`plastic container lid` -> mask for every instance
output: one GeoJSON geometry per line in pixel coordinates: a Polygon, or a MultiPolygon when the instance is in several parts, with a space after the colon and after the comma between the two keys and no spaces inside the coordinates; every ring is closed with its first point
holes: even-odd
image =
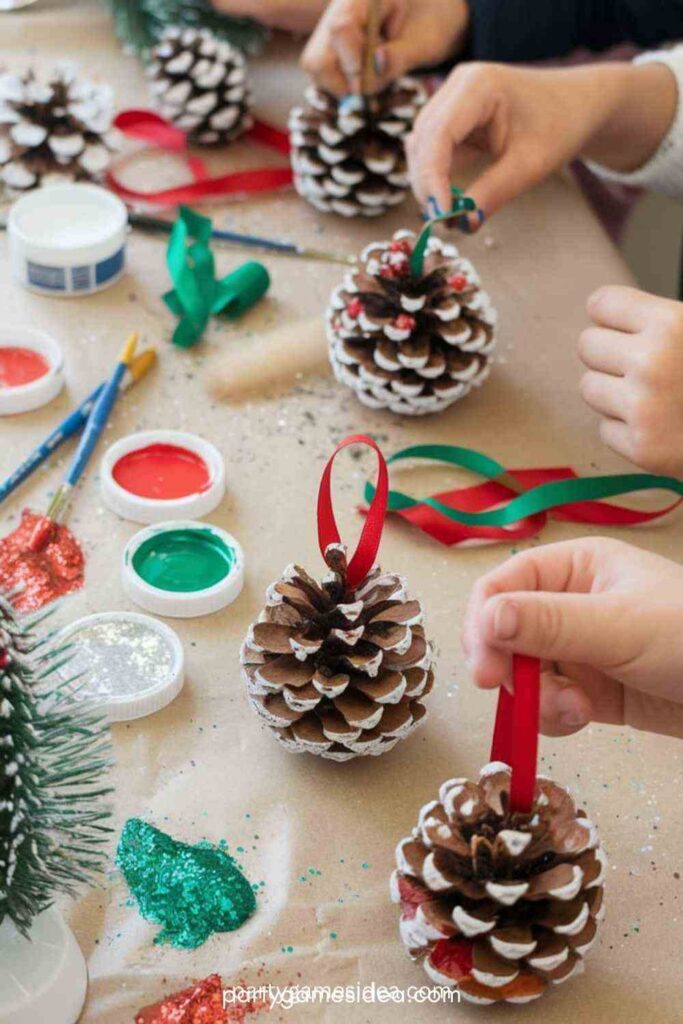
{"type": "Polygon", "coordinates": [[[133,612],[119,611],[90,615],[66,626],[59,634],[59,642],[72,644],[71,658],[59,672],[65,680],[80,675],[74,682],[79,697],[105,712],[110,723],[128,721],[150,715],[168,705],[181,692],[184,682],[184,652],[180,639],[171,627],[149,616],[133,612]]]}
{"type": "Polygon", "coordinates": [[[28,382],[12,386],[4,386],[0,381],[0,415],[12,415],[32,411],[52,401],[61,391],[64,381],[64,357],[59,344],[48,334],[40,330],[24,326],[2,325],[0,329],[0,349],[22,349],[38,355],[47,365],[46,371],[28,382]]]}
{"type": "Polygon", "coordinates": [[[182,618],[198,617],[219,611],[234,601],[240,594],[244,583],[244,555],[240,544],[230,533],[210,524],[182,520],[162,523],[142,529],[128,542],[123,555],[122,582],[127,595],[142,608],[157,615],[182,618]]]}
{"type": "Polygon", "coordinates": [[[0,925],[0,1024],[37,1024],[48,1021],[52,1024],[75,1024],[81,1013],[87,990],[87,971],[84,957],[71,931],[56,910],[52,908],[35,917],[27,939],[18,932],[8,917],[0,925]]]}
{"type": "Polygon", "coordinates": [[[221,502],[225,493],[225,464],[217,447],[197,435],[174,430],[156,430],[132,434],[119,440],[108,449],[102,460],[100,471],[100,484],[103,501],[111,510],[124,519],[146,524],[172,519],[198,519],[212,512],[221,502]],[[167,497],[152,497],[158,493],[171,495],[167,497]]]}

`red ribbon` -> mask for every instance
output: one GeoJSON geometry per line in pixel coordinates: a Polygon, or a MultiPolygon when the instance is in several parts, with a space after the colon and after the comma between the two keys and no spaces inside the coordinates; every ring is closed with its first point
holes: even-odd
{"type": "MultiPolygon", "coordinates": [[[[107,173],[107,185],[126,200],[172,206],[191,203],[212,196],[240,196],[291,187],[293,179],[291,167],[258,168],[211,177],[202,159],[188,153],[188,137],[183,131],[155,112],[143,109],[129,109],[118,114],[113,124],[126,136],[143,141],[162,150],[183,156],[192,175],[192,181],[183,185],[161,190],[145,192],[132,189],[122,183],[112,170],[107,173]]],[[[256,121],[243,137],[288,156],[290,151],[289,139],[286,133],[263,122],[256,121]]]]}
{"type": "Polygon", "coordinates": [[[347,582],[350,588],[355,588],[363,581],[374,564],[380,544],[386,513],[389,486],[387,465],[379,447],[372,439],[364,435],[356,435],[348,438],[341,442],[329,460],[323,473],[319,490],[317,511],[319,547],[324,558],[329,544],[340,544],[340,537],[333,510],[331,492],[331,479],[334,460],[341,450],[353,444],[365,444],[376,452],[378,459],[378,478],[376,492],[368,511],[365,523],[355,552],[348,565],[347,582]]]}
{"type": "Polygon", "coordinates": [[[491,754],[491,761],[502,761],[512,768],[510,788],[510,809],[522,813],[529,813],[532,808],[536,781],[539,722],[540,688],[540,663],[538,659],[521,655],[513,655],[513,695],[505,687],[500,688],[491,754]]]}
{"type": "MultiPolygon", "coordinates": [[[[523,540],[537,535],[547,523],[549,518],[570,522],[606,526],[629,526],[645,524],[667,515],[682,503],[678,500],[664,508],[649,512],[637,510],[603,501],[587,501],[568,504],[562,507],[528,517],[509,527],[480,527],[461,524],[447,518],[428,505],[422,504],[395,513],[444,545],[453,546],[469,541],[510,541],[523,540]]],[[[479,512],[491,509],[503,504],[519,493],[498,481],[488,481],[477,485],[449,490],[433,495],[439,502],[451,508],[468,512],[479,512]]],[[[578,478],[578,474],[570,467],[511,469],[508,474],[520,485],[520,491],[527,491],[541,484],[553,481],[578,478]]]]}

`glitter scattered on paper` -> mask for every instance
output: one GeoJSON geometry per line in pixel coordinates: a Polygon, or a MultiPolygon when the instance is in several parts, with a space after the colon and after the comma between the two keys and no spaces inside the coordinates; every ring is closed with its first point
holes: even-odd
{"type": "Polygon", "coordinates": [[[135,1024],[239,1024],[249,1015],[270,1007],[265,1000],[238,1000],[230,1001],[230,993],[237,990],[225,988],[219,975],[214,974],[182,991],[167,997],[160,1002],[141,1010],[135,1017],[135,1024]],[[224,999],[224,990],[228,998],[224,999]]]}
{"type": "Polygon", "coordinates": [[[201,945],[215,932],[233,931],[241,926],[255,910],[256,902],[253,889],[232,858],[221,849],[204,842],[192,846],[181,842],[141,820],[133,818],[128,820],[122,832],[117,853],[117,862],[144,918],[163,926],[154,943],[169,943],[177,948],[194,949],[201,945]]]}
{"type": "Polygon", "coordinates": [[[143,622],[112,617],[91,623],[71,634],[68,641],[75,646],[68,664],[69,676],[80,675],[78,697],[91,698],[138,695],[155,689],[169,680],[174,666],[174,653],[164,634],[143,622]]]}
{"type": "Polygon", "coordinates": [[[49,543],[39,551],[33,553],[28,547],[36,526],[45,518],[25,508],[18,527],[5,538],[0,539],[0,590],[7,592],[18,591],[12,602],[18,610],[27,612],[36,610],[82,587],[84,580],[85,559],[82,550],[72,533],[64,525],[54,525],[49,543]]]}

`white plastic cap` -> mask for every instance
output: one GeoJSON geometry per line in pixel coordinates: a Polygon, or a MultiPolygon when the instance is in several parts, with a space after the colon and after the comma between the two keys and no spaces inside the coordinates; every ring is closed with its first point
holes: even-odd
{"type": "Polygon", "coordinates": [[[48,334],[40,330],[24,326],[2,325],[0,329],[0,348],[19,347],[38,353],[45,359],[49,367],[48,371],[34,381],[13,387],[0,387],[0,415],[13,415],[32,411],[47,404],[57,396],[63,387],[64,379],[64,356],[58,343],[48,334]]]}
{"type": "Polygon", "coordinates": [[[231,604],[241,593],[244,583],[244,554],[241,545],[231,534],[211,524],[191,521],[171,521],[150,526],[136,533],[127,544],[123,554],[122,581],[126,594],[139,606],[156,615],[180,618],[191,618],[212,614],[231,604]],[[136,567],[136,555],[142,546],[165,533],[196,531],[205,535],[208,543],[216,544],[225,551],[229,566],[225,576],[216,583],[203,589],[184,591],[162,589],[149,583],[141,576],[136,567]]]}
{"type": "MultiPolygon", "coordinates": [[[[149,616],[133,612],[119,611],[95,614],[85,617],[70,624],[60,631],[57,642],[64,643],[71,641],[78,647],[78,635],[95,626],[111,623],[128,624],[157,635],[168,649],[170,656],[170,665],[167,676],[133,692],[124,688],[126,682],[130,682],[130,674],[123,680],[121,690],[115,689],[115,682],[106,692],[102,692],[102,679],[93,678],[92,685],[98,689],[92,689],[87,678],[77,680],[83,699],[96,708],[105,712],[110,723],[134,720],[155,713],[171,703],[180,692],[184,684],[184,651],[180,639],[170,626],[149,616]]],[[[68,661],[60,672],[64,677],[72,677],[72,670],[68,661]]],[[[135,657],[135,652],[131,647],[131,657],[135,657]]]]}
{"type": "Polygon", "coordinates": [[[171,519],[199,519],[211,513],[221,502],[225,494],[226,480],[224,461],[216,446],[196,435],[180,431],[166,430],[156,430],[132,434],[120,439],[109,448],[103,457],[100,469],[100,484],[103,501],[115,513],[125,519],[144,524],[156,523],[171,519]],[[208,467],[210,482],[205,490],[184,497],[171,499],[154,499],[137,495],[123,488],[114,477],[115,466],[125,456],[153,445],[164,445],[175,446],[197,454],[208,467]]]}

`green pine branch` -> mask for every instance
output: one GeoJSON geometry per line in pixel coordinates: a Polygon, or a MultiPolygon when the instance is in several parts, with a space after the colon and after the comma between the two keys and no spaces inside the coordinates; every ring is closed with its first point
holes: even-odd
{"type": "Polygon", "coordinates": [[[35,916],[52,904],[58,892],[75,895],[80,884],[93,884],[106,862],[110,812],[105,801],[111,790],[102,781],[110,763],[108,732],[104,720],[85,705],[57,669],[63,667],[65,649],[54,635],[36,636],[17,615],[7,600],[0,597],[0,924],[6,916],[26,935],[35,916]]]}
{"type": "Polygon", "coordinates": [[[113,14],[116,32],[126,48],[141,56],[158,41],[165,28],[171,25],[190,27],[207,28],[218,37],[232,43],[248,55],[259,52],[267,37],[266,29],[253,19],[235,17],[218,13],[208,0],[105,0],[113,14]]]}

